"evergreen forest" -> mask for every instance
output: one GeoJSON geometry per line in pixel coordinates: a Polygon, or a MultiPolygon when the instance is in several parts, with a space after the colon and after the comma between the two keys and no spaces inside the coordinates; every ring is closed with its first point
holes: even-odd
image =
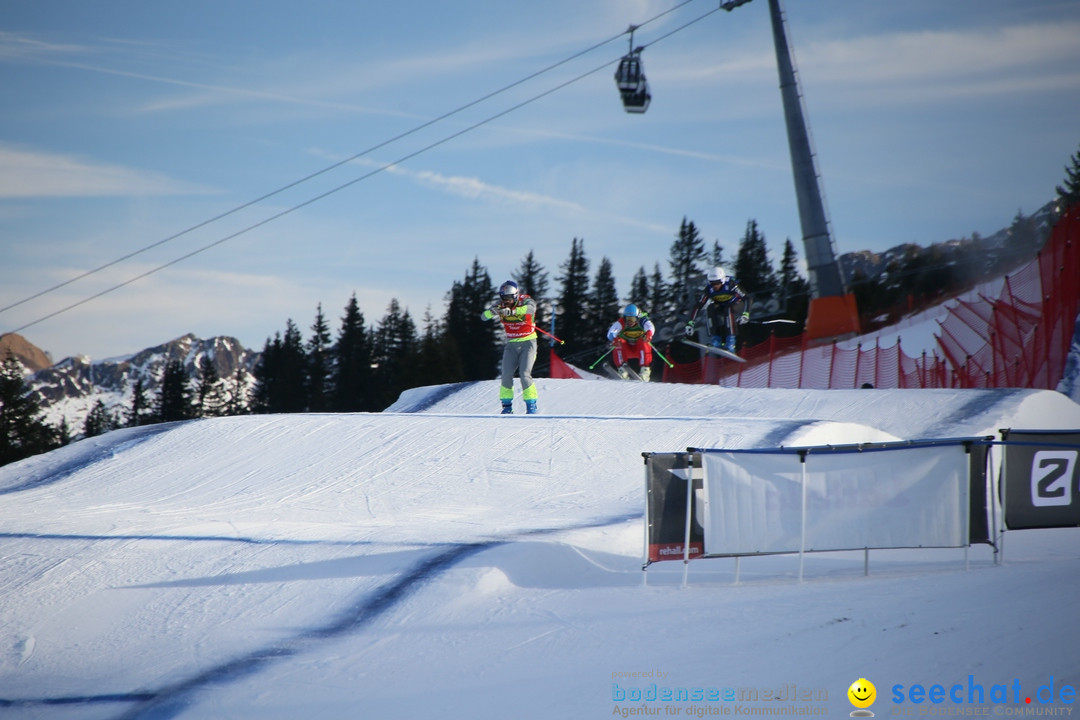
{"type": "MultiPolygon", "coordinates": [[[[494,277],[477,257],[445,293],[445,310],[439,316],[429,307],[419,320],[395,298],[376,322],[369,322],[353,294],[336,320],[328,318],[319,304],[305,333],[291,318],[263,347],[253,377],[219,378],[208,361],[190,374],[178,360],[165,365],[156,396],[150,397],[137,381],[129,407],[108,409],[98,400],[80,429],[46,424],[19,362],[11,354],[0,360],[0,465],[120,427],[224,415],[275,413],[382,411],[405,390],[415,387],[497,378],[502,349],[500,324],[482,319],[482,312],[496,301],[498,285],[510,278],[537,301],[536,326],[541,330],[535,377],[546,377],[550,347],[566,362],[586,368],[607,350],[606,331],[627,303],[634,303],[652,319],[658,331],[653,343],[676,362],[689,360],[678,355],[694,349],[670,343],[680,332],[712,266],[723,265],[751,297],[754,320],[786,319],[794,324],[747,324],[741,344],[750,346],[768,339],[769,332],[801,333],[809,305],[811,285],[801,272],[797,247],[787,238],[775,263],[757,220],[749,220],[733,256],[717,242],[707,243],[693,221],[682,219],[664,262],[640,268],[620,287],[611,258],[589,259],[584,238],[572,238],[566,259],[550,270],[530,249],[511,278],[494,277]]],[[[889,324],[904,314],[935,304],[1032,259],[1048,238],[1051,227],[1018,211],[1002,242],[992,245],[978,235],[926,247],[907,245],[881,263],[857,264],[847,269],[848,288],[856,297],[864,332],[889,324]]],[[[1058,186],[1058,212],[1080,201],[1080,151],[1066,168],[1065,184],[1058,186]]]]}

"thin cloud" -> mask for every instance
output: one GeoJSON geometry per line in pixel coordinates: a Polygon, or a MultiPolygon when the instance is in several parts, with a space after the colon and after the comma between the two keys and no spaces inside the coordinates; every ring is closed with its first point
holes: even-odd
{"type": "Polygon", "coordinates": [[[668,232],[669,228],[622,215],[616,215],[595,212],[587,206],[548,195],[492,185],[474,177],[448,176],[431,171],[412,171],[397,165],[386,167],[386,172],[407,177],[423,185],[455,196],[473,200],[515,206],[529,212],[539,212],[554,210],[572,215],[594,217],[626,226],[638,227],[654,231],[668,232]]]}
{"type": "MultiPolygon", "coordinates": [[[[368,158],[358,158],[351,161],[350,165],[370,168],[401,177],[431,190],[476,202],[484,202],[518,208],[525,212],[542,213],[546,211],[556,211],[567,216],[595,219],[627,227],[639,228],[652,232],[668,233],[670,228],[664,225],[642,220],[623,214],[596,212],[591,207],[603,207],[604,203],[587,205],[544,194],[493,185],[476,177],[458,176],[448,176],[434,171],[414,170],[397,163],[384,163],[368,158]]],[[[340,159],[335,154],[315,148],[309,151],[315,156],[336,161],[340,159]]]]}
{"type": "Polygon", "coordinates": [[[985,28],[967,32],[932,31],[889,34],[852,40],[811,44],[799,57],[801,67],[811,68],[815,83],[872,88],[879,84],[884,92],[874,94],[875,102],[886,95],[899,102],[933,102],[949,96],[967,97],[1012,95],[1019,90],[1040,91],[1080,87],[1080,22],[985,28]]]}
{"type": "MultiPolygon", "coordinates": [[[[932,30],[886,33],[855,37],[796,39],[795,57],[803,83],[812,84],[818,101],[825,90],[834,94],[834,99],[849,104],[892,104],[935,103],[949,99],[998,98],[1023,93],[1076,91],[1080,85],[1080,21],[999,27],[980,27],[954,31],[932,30]]],[[[764,81],[775,82],[776,68],[773,49],[740,47],[711,62],[694,61],[690,51],[677,55],[675,60],[653,68],[656,86],[713,86],[718,83],[758,86],[764,81]]]]}
{"type": "Polygon", "coordinates": [[[51,42],[42,40],[23,34],[0,31],[0,59],[16,61],[40,61],[62,56],[67,56],[87,51],[85,46],[51,42]]]}
{"type": "MultiPolygon", "coordinates": [[[[148,53],[153,54],[155,62],[190,64],[190,59],[162,54],[156,46],[142,42],[110,39],[99,45],[80,45],[51,42],[20,34],[0,32],[0,60],[69,68],[95,74],[126,78],[166,86],[183,88],[196,91],[182,96],[152,101],[137,107],[136,111],[149,113],[181,110],[234,103],[238,100],[309,106],[347,112],[413,117],[408,114],[346,102],[326,100],[312,95],[241,86],[222,82],[202,82],[166,73],[126,69],[125,65],[146,68],[148,53]]],[[[219,64],[213,71],[218,74],[227,74],[232,71],[219,64]]]]}
{"type": "Polygon", "coordinates": [[[211,189],[175,180],[163,175],[131,168],[94,162],[67,155],[28,150],[0,145],[0,198],[155,196],[215,194],[211,189]]]}
{"type": "Polygon", "coordinates": [[[556,209],[573,212],[584,212],[585,208],[580,204],[541,194],[495,186],[474,177],[456,176],[448,176],[430,171],[406,172],[397,167],[393,172],[400,173],[404,172],[425,185],[443,190],[450,194],[470,199],[510,204],[526,207],[533,210],[556,209]]]}
{"type": "Polygon", "coordinates": [[[629,141],[617,138],[546,130],[500,127],[495,127],[499,131],[509,133],[592,144],[599,144],[652,152],[659,154],[690,158],[707,162],[749,167],[763,167],[773,169],[786,169],[786,165],[778,166],[774,163],[756,158],[710,153],[686,148],[629,141]]]}

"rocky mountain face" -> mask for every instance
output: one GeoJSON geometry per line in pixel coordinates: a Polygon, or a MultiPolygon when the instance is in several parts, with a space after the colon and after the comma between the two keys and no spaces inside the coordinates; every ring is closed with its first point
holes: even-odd
{"type": "Polygon", "coordinates": [[[209,358],[222,382],[226,397],[231,398],[237,393],[247,393],[254,381],[252,373],[260,354],[246,349],[233,337],[217,337],[203,340],[189,333],[182,337],[123,358],[92,362],[85,356],[70,357],[32,373],[27,381],[48,422],[58,424],[64,418],[74,433],[81,432],[86,416],[98,400],[119,417],[123,417],[130,407],[136,382],[141,379],[146,397],[152,400],[158,392],[165,365],[174,358],[182,362],[191,378],[199,378],[199,368],[203,358],[209,358]]]}
{"type": "Polygon", "coordinates": [[[51,357],[42,350],[28,341],[20,335],[15,333],[0,334],[0,359],[5,358],[9,352],[17,359],[28,372],[35,372],[47,368],[53,364],[51,357]]]}

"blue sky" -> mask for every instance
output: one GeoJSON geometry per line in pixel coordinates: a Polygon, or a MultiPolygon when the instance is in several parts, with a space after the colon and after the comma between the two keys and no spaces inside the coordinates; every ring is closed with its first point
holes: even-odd
{"type": "MultiPolygon", "coordinates": [[[[306,333],[321,302],[333,330],[353,292],[369,324],[379,320],[394,297],[417,319],[444,313],[444,294],[478,258],[497,283],[510,276],[530,249],[554,278],[579,237],[595,270],[603,256],[611,259],[621,294],[639,267],[667,269],[668,250],[684,216],[732,256],[750,218],[757,221],[776,259],[787,237],[802,247],[766,0],[723,13],[707,0],[550,0],[541,4],[484,1],[392,3],[227,1],[171,3],[12,0],[0,8],[0,308],[0,333],[17,329],[57,359],[83,353],[97,359],[130,353],[184,334],[232,335],[256,350],[291,317],[306,333]],[[645,115],[624,114],[612,80],[613,64],[628,47],[626,27],[663,15],[637,31],[654,100],[645,115]],[[433,120],[597,45],[593,50],[441,121],[433,120]],[[155,243],[156,247],[31,300],[25,299],[155,243]]],[[[786,0],[785,6],[835,242],[840,253],[990,233],[1051,200],[1080,141],[1080,8],[1075,0],[977,0],[888,2],[786,0]]]]}

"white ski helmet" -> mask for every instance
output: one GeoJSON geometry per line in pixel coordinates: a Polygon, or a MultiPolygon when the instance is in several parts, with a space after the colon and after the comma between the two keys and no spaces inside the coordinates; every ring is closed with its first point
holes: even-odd
{"type": "Polygon", "coordinates": [[[707,274],[709,284],[722,284],[728,280],[728,275],[722,266],[714,266],[707,274]]]}

